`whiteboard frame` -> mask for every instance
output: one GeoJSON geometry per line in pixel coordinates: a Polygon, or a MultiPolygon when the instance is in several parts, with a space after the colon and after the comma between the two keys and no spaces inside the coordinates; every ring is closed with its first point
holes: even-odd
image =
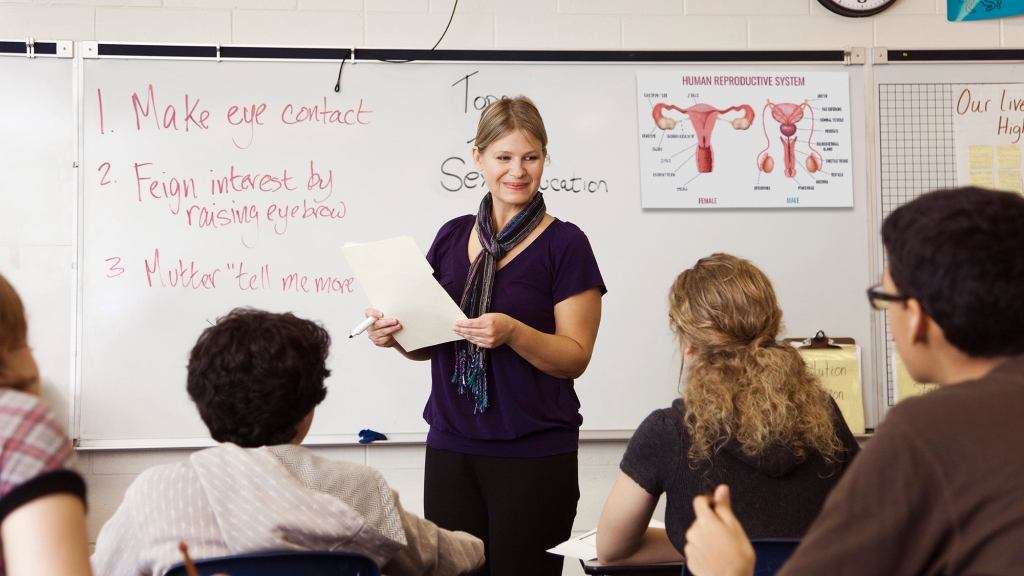
{"type": "MultiPolygon", "coordinates": [[[[361,48],[343,48],[142,43],[116,43],[89,41],[79,43],[74,70],[77,158],[80,167],[84,153],[84,131],[80,126],[85,107],[83,59],[171,60],[273,62],[326,61],[351,63],[412,59],[419,63],[575,64],[667,64],[680,63],[742,65],[801,64],[851,66],[861,66],[866,63],[866,48],[854,47],[841,50],[687,51],[540,51],[518,50],[421,50],[361,48]],[[268,49],[296,55],[292,57],[249,57],[231,56],[233,49],[268,49]],[[102,54],[107,46],[127,50],[138,47],[143,54],[120,53],[102,54]]],[[[78,268],[83,248],[79,237],[82,216],[79,204],[86,177],[84,170],[79,170],[75,195],[75,295],[73,346],[72,411],[74,421],[71,429],[78,450],[91,450],[200,448],[217,444],[208,437],[186,438],[124,439],[80,441],[79,434],[80,425],[81,360],[77,349],[82,330],[79,306],[82,298],[82,278],[78,268]]],[[[624,440],[632,436],[633,430],[580,429],[580,441],[624,440]]],[[[358,445],[358,436],[353,434],[311,436],[303,444],[321,446],[358,445]]],[[[426,433],[391,433],[386,444],[423,444],[426,439],[426,433]]],[[[865,142],[863,158],[866,167],[858,171],[857,177],[868,179],[872,158],[872,147],[865,142]]],[[[876,400],[885,387],[866,381],[862,370],[862,390],[876,400]]],[[[872,98],[865,98],[863,103],[850,103],[864,108],[864,118],[870,127],[873,115],[872,98]]],[[[865,405],[867,426],[874,426],[882,414],[865,405]]],[[[876,215],[868,188],[867,225],[876,226],[876,215]]],[[[875,372],[880,364],[875,342],[871,342],[871,350],[875,372]]],[[[867,247],[868,266],[873,267],[871,247],[867,247]]],[[[866,77],[862,77],[863,89],[868,89],[866,77]]]]}

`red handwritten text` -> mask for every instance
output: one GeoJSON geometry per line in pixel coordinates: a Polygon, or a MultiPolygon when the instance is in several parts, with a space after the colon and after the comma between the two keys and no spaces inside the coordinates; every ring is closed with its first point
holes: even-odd
{"type": "Polygon", "coordinates": [[[295,106],[290,103],[284,106],[280,116],[282,123],[287,125],[302,124],[347,125],[364,125],[372,123],[368,117],[373,111],[364,108],[364,100],[360,98],[358,106],[340,109],[328,105],[326,96],[324,96],[321,104],[295,106]]]}
{"type": "Polygon", "coordinates": [[[145,268],[147,287],[154,288],[154,279],[158,282],[160,287],[168,287],[195,290],[209,290],[217,288],[217,275],[222,269],[217,268],[207,272],[200,271],[194,260],[177,259],[176,265],[171,269],[166,271],[162,268],[159,248],[154,250],[153,260],[145,259],[145,268]]]}
{"type": "MultiPolygon", "coordinates": [[[[145,98],[141,98],[137,92],[133,92],[131,97],[132,107],[134,112],[137,130],[142,130],[142,120],[151,116],[155,127],[159,130],[164,129],[179,130],[179,110],[172,105],[166,105],[160,116],[153,85],[148,84],[145,98]]],[[[209,126],[210,111],[198,108],[201,99],[190,100],[190,96],[187,92],[184,96],[184,116],[183,123],[185,132],[189,132],[191,128],[202,130],[207,130],[209,126]]]]}
{"type": "Polygon", "coordinates": [[[137,191],[137,202],[142,203],[144,195],[144,189],[146,189],[146,196],[159,200],[166,199],[171,213],[177,215],[180,211],[182,198],[197,198],[195,182],[193,178],[181,178],[173,177],[166,179],[159,179],[146,175],[150,171],[146,169],[154,164],[150,162],[141,163],[135,162],[134,169],[137,191]]]}

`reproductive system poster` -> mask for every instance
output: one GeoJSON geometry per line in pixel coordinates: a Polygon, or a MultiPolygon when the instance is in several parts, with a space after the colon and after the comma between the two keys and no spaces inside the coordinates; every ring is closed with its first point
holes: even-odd
{"type": "Polygon", "coordinates": [[[771,208],[850,207],[853,203],[851,121],[848,74],[837,72],[698,70],[642,71],[637,73],[637,100],[642,208],[771,208]]]}

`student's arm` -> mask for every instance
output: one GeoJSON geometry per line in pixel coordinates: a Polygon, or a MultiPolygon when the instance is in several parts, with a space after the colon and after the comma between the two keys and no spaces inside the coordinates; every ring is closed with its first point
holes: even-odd
{"type": "Polygon", "coordinates": [[[3,557],[7,576],[22,576],[46,574],[77,576],[91,576],[83,503],[77,496],[66,493],[54,493],[28,502],[13,511],[3,520],[0,532],[3,544],[3,557]]]}
{"type": "Polygon", "coordinates": [[[481,540],[465,532],[444,530],[428,520],[419,517],[405,510],[401,505],[397,492],[392,491],[395,506],[399,513],[407,544],[382,567],[382,572],[396,576],[457,576],[474,573],[484,564],[484,546],[481,540]]]}
{"type": "Polygon", "coordinates": [[[567,298],[556,304],[554,310],[556,328],[554,334],[541,332],[505,314],[489,313],[476,318],[457,322],[454,330],[472,343],[487,349],[495,348],[507,344],[518,354],[539,370],[556,378],[574,379],[582,375],[590,361],[598,331],[601,313],[601,291],[597,288],[591,288],[567,298]]]}
{"type": "Polygon", "coordinates": [[[664,529],[647,527],[658,500],[624,473],[620,472],[604,506],[598,525],[597,542],[598,559],[604,564],[620,563],[627,564],[647,564],[682,560],[682,556],[671,543],[664,529]]]}

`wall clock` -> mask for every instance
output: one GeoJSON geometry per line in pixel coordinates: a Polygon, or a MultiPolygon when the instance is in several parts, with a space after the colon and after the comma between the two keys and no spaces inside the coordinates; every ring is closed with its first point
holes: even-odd
{"type": "Polygon", "coordinates": [[[871,16],[881,12],[894,4],[897,0],[818,0],[819,3],[831,11],[840,15],[850,17],[862,17],[871,16]]]}

